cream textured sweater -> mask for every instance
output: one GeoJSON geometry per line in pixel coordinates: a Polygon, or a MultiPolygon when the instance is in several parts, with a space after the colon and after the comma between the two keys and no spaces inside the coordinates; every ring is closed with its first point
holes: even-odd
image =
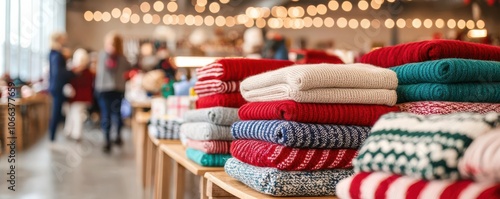
{"type": "Polygon", "coordinates": [[[393,71],[366,64],[315,64],[313,65],[299,65],[284,68],[250,77],[244,80],[240,85],[241,92],[244,98],[248,101],[262,101],[293,100],[298,102],[321,103],[345,103],[368,104],[376,104],[395,105],[397,98],[395,90],[398,84],[397,77],[393,71]]]}

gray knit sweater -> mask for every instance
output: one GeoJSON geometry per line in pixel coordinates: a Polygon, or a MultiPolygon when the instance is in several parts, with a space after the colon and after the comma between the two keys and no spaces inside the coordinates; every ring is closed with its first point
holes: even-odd
{"type": "Polygon", "coordinates": [[[117,67],[109,70],[105,64],[108,57],[108,54],[102,51],[99,55],[96,68],[95,87],[95,91],[100,92],[116,91],[125,92],[125,79],[124,74],[127,70],[131,68],[130,64],[124,56],[119,56],[117,62],[117,67]]]}

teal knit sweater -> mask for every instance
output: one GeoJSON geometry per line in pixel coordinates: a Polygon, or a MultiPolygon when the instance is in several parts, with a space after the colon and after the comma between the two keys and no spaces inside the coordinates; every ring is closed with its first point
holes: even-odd
{"type": "Polygon", "coordinates": [[[187,148],[186,153],[188,158],[198,164],[202,166],[209,167],[223,167],[225,163],[228,159],[232,157],[230,154],[207,154],[201,151],[189,148],[187,148]]]}
{"type": "Polygon", "coordinates": [[[465,59],[440,59],[442,60],[437,60],[407,64],[391,68],[391,70],[395,71],[397,75],[399,85],[423,83],[466,83],[477,82],[481,83],[492,82],[500,82],[500,62],[492,61],[475,60],[465,59]]]}
{"type": "Polygon", "coordinates": [[[442,84],[428,83],[404,85],[399,85],[397,89],[398,103],[418,101],[442,101],[465,102],[479,102],[500,103],[500,82],[498,83],[474,83],[452,84],[442,84]]]}

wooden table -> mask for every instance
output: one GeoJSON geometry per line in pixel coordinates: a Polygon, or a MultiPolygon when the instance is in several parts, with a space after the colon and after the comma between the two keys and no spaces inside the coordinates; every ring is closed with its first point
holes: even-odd
{"type": "Polygon", "coordinates": [[[333,196],[315,197],[277,197],[263,194],[254,190],[235,179],[231,177],[225,172],[207,172],[204,177],[208,180],[207,185],[207,190],[206,194],[208,198],[230,198],[253,199],[328,199],[339,199],[333,196]]]}
{"type": "Polygon", "coordinates": [[[187,158],[185,148],[181,145],[164,145],[160,146],[161,153],[159,153],[157,164],[157,172],[156,176],[158,176],[155,187],[155,198],[168,198],[170,187],[170,179],[173,178],[174,182],[174,189],[173,187],[174,198],[179,199],[183,199],[184,195],[184,181],[185,171],[187,170],[200,178],[200,198],[204,199],[207,198],[206,192],[207,180],[204,176],[207,172],[223,171],[223,167],[204,167],[197,164],[187,158]],[[175,162],[172,169],[170,166],[172,160],[175,162]]]}
{"type": "Polygon", "coordinates": [[[133,127],[132,130],[134,142],[136,158],[136,165],[138,178],[142,187],[145,188],[146,182],[145,168],[146,160],[146,156],[147,136],[148,132],[147,131],[147,124],[150,117],[149,113],[145,112],[137,112],[132,120],[133,127]]]}
{"type": "Polygon", "coordinates": [[[146,142],[145,146],[146,148],[144,158],[145,163],[142,176],[145,176],[145,188],[146,198],[150,198],[150,194],[152,189],[154,189],[153,183],[157,181],[157,177],[156,166],[156,160],[159,155],[159,147],[162,145],[179,145],[181,144],[180,140],[172,140],[158,139],[151,135],[148,131],[148,138],[146,138],[146,142]]]}

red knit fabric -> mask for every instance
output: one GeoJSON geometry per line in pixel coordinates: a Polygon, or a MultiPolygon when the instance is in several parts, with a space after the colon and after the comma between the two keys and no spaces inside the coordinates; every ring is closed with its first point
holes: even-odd
{"type": "Polygon", "coordinates": [[[293,65],[294,63],[290,61],[280,60],[258,59],[232,58],[226,59],[220,59],[213,63],[201,68],[197,69],[197,75],[199,81],[207,80],[216,79],[224,81],[239,81],[243,80],[248,77],[269,71],[293,65]]]}
{"type": "Polygon", "coordinates": [[[238,81],[232,81],[226,82],[218,80],[207,80],[205,81],[197,81],[194,87],[194,90],[198,96],[202,97],[220,93],[229,93],[240,92],[239,89],[240,82],[238,81]]]}
{"type": "Polygon", "coordinates": [[[229,154],[230,152],[230,147],[231,141],[222,141],[216,140],[204,141],[200,141],[188,139],[186,145],[188,148],[192,148],[203,152],[209,154],[229,154]]]}
{"type": "Polygon", "coordinates": [[[342,64],[344,63],[338,56],[326,53],[325,51],[317,50],[303,50],[295,49],[290,51],[290,52],[294,52],[300,55],[304,56],[303,59],[299,59],[295,62],[298,64],[312,64],[327,63],[338,64],[342,64]]]}
{"type": "Polygon", "coordinates": [[[331,169],[335,168],[339,169],[352,167],[352,160],[357,154],[357,150],[353,149],[303,149],[287,147],[281,145],[258,140],[235,140],[231,145],[231,152],[232,156],[245,163],[256,166],[263,167],[272,167],[281,170],[297,171],[300,170],[312,170],[331,169]]]}
{"type": "Polygon", "coordinates": [[[386,68],[403,64],[417,62],[447,58],[458,58],[482,60],[489,60],[500,61],[500,47],[490,45],[468,42],[452,40],[431,40],[426,41],[407,43],[389,47],[384,47],[373,51],[365,55],[361,59],[361,63],[367,63],[386,68]]]}
{"type": "Polygon", "coordinates": [[[207,108],[219,106],[227,107],[238,108],[247,103],[240,93],[226,93],[222,94],[216,94],[204,97],[200,97],[196,102],[196,108],[198,109],[203,108],[207,108]]]}
{"type": "Polygon", "coordinates": [[[500,104],[496,103],[482,103],[460,102],[433,101],[421,101],[419,102],[410,102],[396,105],[399,106],[402,112],[408,112],[416,114],[426,115],[435,114],[448,114],[460,112],[471,112],[484,114],[490,112],[495,112],[500,113],[500,104]]]}
{"type": "Polygon", "coordinates": [[[290,100],[285,101],[261,102],[253,102],[243,105],[239,110],[239,116],[241,120],[285,120],[306,123],[336,124],[347,125],[371,126],[378,120],[380,116],[390,112],[399,112],[399,108],[395,106],[373,105],[347,104],[326,104],[304,103],[300,103],[290,100]]]}
{"type": "Polygon", "coordinates": [[[70,81],[71,86],[73,87],[75,91],[75,95],[74,97],[69,99],[70,102],[86,102],[91,103],[93,99],[93,91],[92,87],[94,80],[94,74],[88,69],[86,69],[79,74],[70,81]]]}

